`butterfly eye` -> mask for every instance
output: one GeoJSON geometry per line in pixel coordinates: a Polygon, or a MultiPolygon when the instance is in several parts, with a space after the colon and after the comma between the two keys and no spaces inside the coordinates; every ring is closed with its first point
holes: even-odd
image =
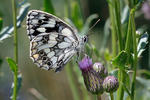
{"type": "Polygon", "coordinates": [[[87,36],[85,36],[84,38],[84,42],[85,44],[88,40],[87,36]]]}

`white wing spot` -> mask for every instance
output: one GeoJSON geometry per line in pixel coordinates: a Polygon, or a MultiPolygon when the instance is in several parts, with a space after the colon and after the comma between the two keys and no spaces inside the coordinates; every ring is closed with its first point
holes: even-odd
{"type": "Polygon", "coordinates": [[[46,53],[49,53],[51,51],[49,50],[51,49],[48,48],[44,49],[45,54],[46,53]]]}
{"type": "Polygon", "coordinates": [[[63,42],[62,42],[58,44],[58,47],[61,48],[66,48],[72,45],[70,44],[72,43],[63,42]]]}
{"type": "Polygon", "coordinates": [[[32,26],[34,25],[29,25],[30,28],[34,27],[32,26]]]}
{"type": "Polygon", "coordinates": [[[51,28],[55,27],[55,24],[44,24],[40,26],[43,27],[51,27],[51,28]]]}
{"type": "Polygon", "coordinates": [[[54,24],[55,26],[56,22],[54,19],[49,19],[48,23],[50,24],[54,24]]]}
{"type": "Polygon", "coordinates": [[[57,61],[57,56],[56,58],[55,56],[51,58],[52,63],[55,64],[57,61]]]}
{"type": "Polygon", "coordinates": [[[33,19],[32,22],[32,24],[37,24],[38,22],[38,20],[37,19],[33,19]]]}
{"type": "Polygon", "coordinates": [[[35,17],[31,15],[29,18],[32,19],[35,17]]]}
{"type": "Polygon", "coordinates": [[[48,43],[49,43],[49,47],[52,47],[57,44],[57,41],[49,40],[48,43]]]}
{"type": "Polygon", "coordinates": [[[58,42],[54,41],[53,43],[51,42],[52,43],[42,45],[38,47],[38,51],[39,51],[46,48],[52,47],[58,42]]]}
{"type": "Polygon", "coordinates": [[[39,13],[35,12],[32,12],[31,15],[37,15],[39,13]]]}
{"type": "Polygon", "coordinates": [[[30,33],[33,34],[35,30],[31,29],[30,28],[30,33]]]}
{"type": "Polygon", "coordinates": [[[52,57],[56,54],[55,53],[53,50],[52,52],[50,52],[46,55],[50,58],[52,57]]]}
{"type": "Polygon", "coordinates": [[[70,37],[68,36],[72,36],[72,33],[70,29],[66,28],[65,27],[62,31],[62,35],[70,37]]]}
{"type": "Polygon", "coordinates": [[[40,17],[38,18],[40,19],[44,19],[46,18],[42,16],[40,17]]]}
{"type": "Polygon", "coordinates": [[[37,28],[37,31],[41,32],[45,32],[47,30],[44,28],[37,28]]]}

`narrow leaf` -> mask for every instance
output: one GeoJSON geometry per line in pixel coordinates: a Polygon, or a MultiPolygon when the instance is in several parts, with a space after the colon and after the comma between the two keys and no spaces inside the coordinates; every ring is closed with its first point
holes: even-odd
{"type": "Polygon", "coordinates": [[[44,11],[52,14],[55,14],[54,8],[52,3],[51,0],[44,0],[44,11]]]}
{"type": "Polygon", "coordinates": [[[71,12],[71,14],[72,20],[76,26],[79,30],[81,29],[83,25],[83,21],[82,16],[80,10],[79,4],[75,1],[71,3],[71,9],[72,7],[71,12]]]}
{"type": "MultiPolygon", "coordinates": [[[[17,17],[17,26],[18,28],[22,25],[21,24],[26,16],[27,13],[30,6],[30,5],[31,4],[27,3],[23,5],[22,5],[20,9],[19,14],[17,17]]],[[[10,37],[10,36],[12,33],[14,29],[13,25],[12,24],[9,26],[4,27],[0,33],[0,41],[1,41],[9,37],[10,37]]]]}
{"type": "Polygon", "coordinates": [[[6,58],[7,61],[11,70],[12,70],[12,72],[16,73],[18,69],[18,67],[16,63],[13,59],[10,58],[6,58]]]}

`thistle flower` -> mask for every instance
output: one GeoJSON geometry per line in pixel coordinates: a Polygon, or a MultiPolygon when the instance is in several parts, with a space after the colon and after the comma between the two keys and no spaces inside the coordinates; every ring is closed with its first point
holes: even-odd
{"type": "Polygon", "coordinates": [[[84,78],[84,82],[87,89],[89,91],[94,94],[103,93],[104,90],[102,84],[103,86],[103,78],[102,78],[97,74],[99,73],[95,73],[97,72],[93,70],[92,66],[93,64],[92,63],[92,59],[91,59],[87,56],[86,56],[82,59],[83,60],[79,62],[79,66],[82,72],[83,78],[84,78]]]}
{"type": "Polygon", "coordinates": [[[81,70],[86,72],[87,71],[91,69],[93,64],[92,63],[92,59],[91,59],[87,56],[86,56],[82,59],[83,60],[79,62],[79,66],[81,70]]]}
{"type": "Polygon", "coordinates": [[[103,89],[104,87],[105,91],[111,93],[109,92],[114,92],[118,89],[119,85],[118,79],[116,77],[112,76],[107,76],[104,80],[103,85],[103,89]]]}
{"type": "Polygon", "coordinates": [[[104,78],[108,75],[108,71],[107,70],[101,63],[98,62],[94,63],[93,68],[93,70],[94,70],[103,78],[104,78]]]}

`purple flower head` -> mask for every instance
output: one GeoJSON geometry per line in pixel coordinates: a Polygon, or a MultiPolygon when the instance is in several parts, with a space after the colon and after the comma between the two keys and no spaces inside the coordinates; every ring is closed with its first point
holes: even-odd
{"type": "Polygon", "coordinates": [[[89,58],[89,56],[86,56],[82,59],[83,60],[78,63],[81,70],[83,71],[87,71],[87,70],[92,68],[92,59],[89,58]]]}
{"type": "Polygon", "coordinates": [[[104,87],[105,91],[111,93],[109,92],[114,92],[118,89],[119,85],[118,79],[116,77],[112,76],[107,76],[104,80],[103,85],[103,89],[104,87]]]}

